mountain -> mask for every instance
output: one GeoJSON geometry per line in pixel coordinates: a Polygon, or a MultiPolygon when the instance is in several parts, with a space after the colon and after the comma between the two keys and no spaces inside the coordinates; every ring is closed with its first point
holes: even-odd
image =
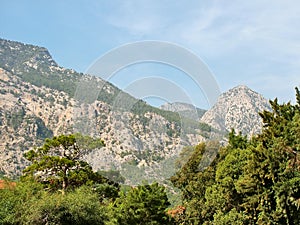
{"type": "Polygon", "coordinates": [[[271,110],[270,104],[263,96],[256,92],[243,85],[239,86],[235,87],[224,93],[219,97],[215,105],[209,110],[205,113],[201,119],[202,122],[211,125],[212,127],[222,131],[230,131],[233,127],[237,132],[241,132],[245,135],[250,136],[257,133],[261,131],[262,125],[262,120],[257,112],[261,112],[265,110],[271,110]]]}
{"type": "Polygon", "coordinates": [[[177,113],[156,108],[123,92],[116,87],[100,78],[85,74],[61,67],[54,60],[46,48],[8,40],[0,39],[0,173],[18,176],[27,163],[22,154],[35,146],[41,145],[44,139],[57,135],[77,132],[103,139],[106,145],[104,148],[94,150],[83,157],[97,170],[120,170],[129,183],[152,177],[161,179],[171,175],[173,167],[173,161],[184,146],[197,144],[210,136],[211,128],[207,125],[190,118],[182,118],[177,113]],[[86,90],[95,89],[99,94],[93,101],[86,90]]]}
{"type": "Polygon", "coordinates": [[[166,110],[168,111],[177,112],[182,116],[196,120],[198,120],[203,116],[206,111],[206,110],[198,108],[191,104],[179,102],[176,102],[172,103],[166,103],[160,106],[160,109],[166,110]]]}
{"type": "Polygon", "coordinates": [[[98,77],[81,73],[61,67],[52,57],[46,48],[8,40],[0,39],[0,174],[19,175],[28,162],[23,158],[23,153],[35,146],[41,145],[45,139],[58,135],[79,132],[93,137],[102,138],[107,146],[100,149],[95,149],[83,157],[92,165],[94,170],[119,170],[129,183],[133,184],[142,180],[163,180],[176,171],[174,163],[183,147],[197,144],[210,138],[222,135],[232,128],[249,135],[259,132],[262,125],[260,117],[257,113],[270,108],[268,101],[259,94],[244,86],[238,86],[221,95],[217,102],[210,110],[206,111],[185,103],[171,103],[162,105],[160,109],[150,106],[145,102],[133,97],[98,77]],[[87,90],[95,89],[99,96],[92,96],[87,90]]]}

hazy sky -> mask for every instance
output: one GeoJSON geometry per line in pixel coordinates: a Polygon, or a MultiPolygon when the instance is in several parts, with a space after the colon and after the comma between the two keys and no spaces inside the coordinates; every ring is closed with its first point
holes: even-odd
{"type": "MultiPolygon", "coordinates": [[[[283,101],[294,100],[294,87],[300,85],[300,1],[281,0],[223,1],[202,0],[188,1],[141,0],[81,1],[66,1],[58,0],[46,1],[0,0],[0,24],[1,30],[0,37],[4,38],[47,47],[55,60],[62,66],[84,72],[96,59],[110,50],[124,44],[137,41],[150,40],[156,40],[165,41],[177,44],[192,51],[205,62],[214,75],[223,92],[239,84],[243,84],[271,99],[277,97],[283,101]]],[[[172,69],[146,63],[142,65],[131,66],[123,70],[112,81],[125,89],[131,81],[122,79],[127,74],[136,74],[130,79],[135,79],[139,76],[157,75],[162,72],[169,80],[173,81],[169,73],[181,75],[172,69]]],[[[181,87],[193,98],[192,102],[201,107],[206,107],[196,89],[188,81],[181,87]]]]}

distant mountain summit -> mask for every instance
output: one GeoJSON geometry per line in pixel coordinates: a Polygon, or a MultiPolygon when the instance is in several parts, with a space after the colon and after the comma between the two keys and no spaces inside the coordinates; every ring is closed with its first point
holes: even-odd
{"type": "Polygon", "coordinates": [[[198,108],[191,104],[179,102],[175,102],[173,103],[166,103],[160,106],[160,109],[169,111],[176,112],[183,116],[193,119],[198,120],[203,116],[206,111],[206,110],[198,108]]]}
{"type": "Polygon", "coordinates": [[[202,122],[206,123],[219,130],[224,131],[228,131],[233,127],[237,132],[241,132],[245,135],[250,136],[257,133],[261,131],[262,125],[262,120],[257,112],[261,112],[265,110],[271,110],[269,102],[260,94],[252,90],[245,85],[241,85],[231,89],[225,93],[221,94],[216,103],[210,110],[205,113],[201,119],[202,122]]]}

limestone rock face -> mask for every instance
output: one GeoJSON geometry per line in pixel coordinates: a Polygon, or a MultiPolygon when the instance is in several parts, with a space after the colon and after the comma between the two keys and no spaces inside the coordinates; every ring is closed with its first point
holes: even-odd
{"type": "Polygon", "coordinates": [[[270,103],[263,96],[256,92],[248,88],[247,86],[242,85],[231,89],[220,96],[216,104],[209,110],[205,113],[201,119],[202,122],[206,123],[219,130],[226,131],[230,131],[233,127],[237,132],[241,132],[245,135],[251,136],[261,131],[262,125],[262,120],[257,112],[261,112],[265,110],[271,110],[270,103]]]}
{"type": "MultiPolygon", "coordinates": [[[[160,171],[160,163],[167,161],[171,167],[172,163],[168,161],[177,156],[184,146],[197,144],[205,139],[201,128],[183,131],[180,118],[176,113],[155,108],[123,92],[116,87],[100,78],[61,67],[54,61],[46,48],[0,39],[0,174],[19,175],[28,162],[23,157],[24,152],[42,144],[45,138],[50,138],[54,135],[67,134],[78,132],[94,137],[101,138],[105,143],[105,147],[93,150],[83,157],[92,165],[94,170],[107,170],[112,169],[121,170],[126,167],[132,166],[131,170],[127,169],[127,173],[131,173],[136,168],[145,168],[141,175],[147,178],[154,167],[160,171]],[[102,88],[98,90],[99,95],[95,97],[84,91],[91,89],[91,84],[94,89],[102,88]],[[78,83],[83,84],[80,91],[76,88],[78,83]]],[[[199,121],[193,120],[196,128],[198,127],[199,121]]],[[[136,177],[136,171],[132,177],[136,177]]]]}

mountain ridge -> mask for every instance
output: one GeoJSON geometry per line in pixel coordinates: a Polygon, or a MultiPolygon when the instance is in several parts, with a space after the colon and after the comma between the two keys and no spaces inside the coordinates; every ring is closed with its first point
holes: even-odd
{"type": "Polygon", "coordinates": [[[82,74],[70,69],[66,69],[57,65],[46,48],[0,39],[0,84],[1,88],[0,97],[0,127],[2,131],[0,150],[1,158],[0,157],[1,170],[8,174],[19,174],[27,163],[22,156],[23,152],[41,144],[43,139],[55,135],[88,131],[89,136],[98,137],[104,140],[106,144],[105,148],[95,150],[85,157],[95,170],[103,169],[108,170],[112,168],[122,170],[123,166],[146,167],[148,172],[142,175],[147,178],[147,174],[151,173],[151,166],[160,167],[159,163],[176,156],[185,145],[194,145],[205,140],[208,132],[207,128],[202,130],[203,125],[196,121],[187,120],[189,130],[184,130],[180,116],[176,113],[155,108],[140,100],[136,99],[107,82],[99,78],[82,74]],[[91,82],[102,88],[97,100],[93,103],[83,102],[74,98],[77,82],[91,82]],[[132,108],[126,108],[115,107],[119,95],[129,103],[133,103],[132,108]]]}

